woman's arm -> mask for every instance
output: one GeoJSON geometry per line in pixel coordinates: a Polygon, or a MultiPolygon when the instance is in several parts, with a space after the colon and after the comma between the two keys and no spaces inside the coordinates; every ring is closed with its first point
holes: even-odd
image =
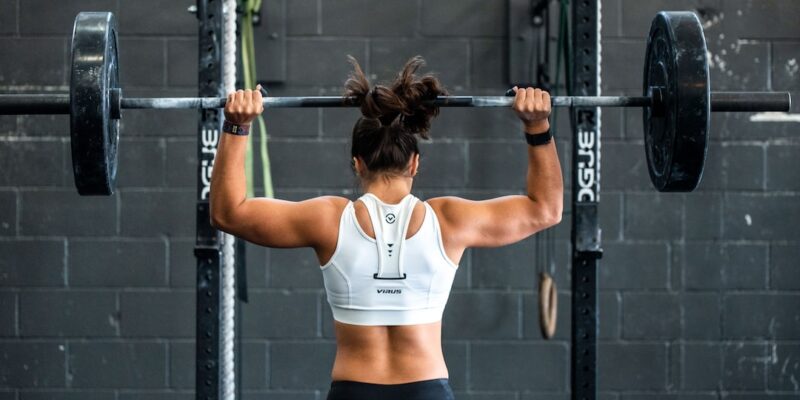
{"type": "MultiPolygon", "coordinates": [[[[482,201],[472,201],[455,197],[441,197],[428,201],[440,217],[445,242],[457,248],[476,247],[491,247],[507,245],[523,239],[538,231],[548,228],[560,222],[563,208],[563,180],[555,142],[551,140],[547,145],[530,146],[523,142],[519,146],[525,147],[528,155],[527,178],[527,195],[508,196],[482,201]]],[[[539,89],[518,89],[513,107],[523,123],[526,134],[540,134],[550,129],[548,119],[551,106],[549,94],[539,89]]]]}
{"type": "MultiPolygon", "coordinates": [[[[212,226],[251,242],[270,247],[316,247],[331,236],[329,227],[338,228],[337,210],[341,209],[340,200],[334,197],[320,197],[300,202],[293,202],[275,199],[259,198],[247,199],[246,194],[246,182],[244,161],[247,142],[247,136],[240,136],[224,132],[219,143],[211,178],[210,211],[212,226]]],[[[258,90],[239,91],[229,94],[225,109],[225,120],[241,126],[248,126],[263,111],[262,96],[258,90]]]]}

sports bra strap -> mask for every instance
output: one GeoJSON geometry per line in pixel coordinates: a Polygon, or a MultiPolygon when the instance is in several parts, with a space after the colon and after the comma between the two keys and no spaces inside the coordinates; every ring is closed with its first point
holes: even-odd
{"type": "Polygon", "coordinates": [[[379,258],[378,271],[373,275],[374,279],[387,279],[392,280],[405,279],[406,275],[403,271],[403,247],[412,213],[419,199],[410,194],[405,197],[397,204],[386,204],[371,193],[365,193],[360,199],[365,205],[368,211],[375,235],[379,258]]]}

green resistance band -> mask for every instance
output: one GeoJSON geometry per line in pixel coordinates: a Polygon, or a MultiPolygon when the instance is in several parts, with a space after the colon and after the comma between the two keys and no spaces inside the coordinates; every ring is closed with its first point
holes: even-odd
{"type": "MultiPolygon", "coordinates": [[[[244,85],[247,88],[255,88],[257,80],[256,75],[255,50],[253,23],[253,18],[261,8],[262,0],[242,0],[242,7],[244,11],[241,28],[241,48],[244,85]]],[[[262,175],[264,187],[264,197],[273,198],[274,194],[267,141],[268,137],[265,122],[263,116],[259,116],[254,131],[258,130],[260,141],[260,146],[259,150],[262,167],[262,175]]],[[[247,193],[249,197],[254,196],[253,145],[253,134],[249,138],[246,156],[247,193]]]]}

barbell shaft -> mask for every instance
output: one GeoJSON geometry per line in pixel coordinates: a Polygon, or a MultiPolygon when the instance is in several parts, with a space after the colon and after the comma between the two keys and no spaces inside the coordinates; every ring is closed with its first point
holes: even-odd
{"type": "MultiPolygon", "coordinates": [[[[764,111],[789,111],[791,104],[790,94],[786,92],[711,92],[711,111],[753,112],[764,111]]],[[[0,114],[6,115],[27,114],[70,114],[69,96],[61,94],[28,94],[24,95],[0,95],[0,114]]],[[[225,107],[226,98],[123,98],[120,101],[122,109],[212,109],[225,107]]],[[[652,105],[652,98],[645,96],[637,97],[617,96],[555,96],[550,99],[554,107],[647,107],[652,105]]],[[[263,101],[265,108],[324,107],[355,107],[357,102],[352,98],[345,98],[337,96],[314,96],[310,97],[266,97],[263,101]]],[[[440,96],[431,103],[441,107],[507,107],[513,104],[514,98],[505,96],[440,96]]]]}
{"type": "MultiPolygon", "coordinates": [[[[221,108],[225,106],[226,98],[122,98],[121,103],[121,109],[149,109],[153,108],[164,109],[196,109],[221,108]]],[[[353,107],[358,105],[354,98],[345,98],[337,96],[316,96],[314,97],[265,97],[263,103],[265,108],[324,107],[353,107]]],[[[651,105],[651,99],[647,97],[588,97],[551,97],[551,104],[556,107],[585,106],[618,107],[642,107],[651,105]]],[[[507,107],[513,104],[514,97],[498,96],[440,96],[435,100],[431,101],[432,105],[443,107],[507,107]]]]}

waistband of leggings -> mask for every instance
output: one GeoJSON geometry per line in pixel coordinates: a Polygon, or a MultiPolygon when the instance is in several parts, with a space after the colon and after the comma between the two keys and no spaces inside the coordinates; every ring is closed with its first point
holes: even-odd
{"type": "Polygon", "coordinates": [[[378,387],[405,387],[414,385],[415,386],[423,386],[445,384],[449,384],[449,378],[437,378],[433,379],[394,384],[381,384],[347,380],[336,380],[331,382],[331,387],[346,386],[378,387]]]}

